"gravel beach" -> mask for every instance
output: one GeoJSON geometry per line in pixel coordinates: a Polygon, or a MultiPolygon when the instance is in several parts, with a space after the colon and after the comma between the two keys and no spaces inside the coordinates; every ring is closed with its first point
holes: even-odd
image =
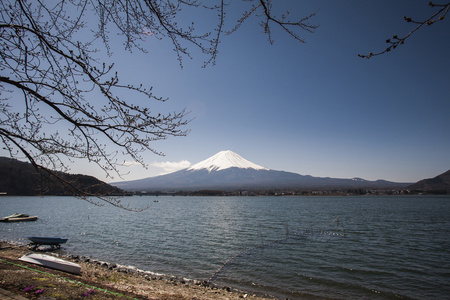
{"type": "Polygon", "coordinates": [[[46,251],[45,254],[55,256],[81,265],[81,275],[75,275],[22,262],[17,259],[23,255],[32,251],[25,246],[16,245],[1,241],[0,248],[0,288],[27,299],[151,299],[230,299],[271,299],[255,295],[233,290],[227,287],[212,286],[205,282],[165,276],[156,276],[138,272],[130,268],[126,268],[104,262],[96,261],[83,257],[66,255],[60,256],[57,251],[46,251]]]}

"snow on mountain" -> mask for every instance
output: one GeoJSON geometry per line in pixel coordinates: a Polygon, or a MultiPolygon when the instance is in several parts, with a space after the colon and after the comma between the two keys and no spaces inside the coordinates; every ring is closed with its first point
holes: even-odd
{"type": "Polygon", "coordinates": [[[226,169],[235,167],[243,169],[268,170],[270,169],[258,165],[251,162],[245,159],[236,153],[227,149],[226,151],[221,151],[205,160],[202,161],[194,165],[187,169],[188,171],[205,169],[209,171],[207,172],[224,170],[226,169]]]}
{"type": "Polygon", "coordinates": [[[356,181],[363,182],[367,180],[361,178],[355,177],[356,178],[352,178],[351,180],[356,181]]]}

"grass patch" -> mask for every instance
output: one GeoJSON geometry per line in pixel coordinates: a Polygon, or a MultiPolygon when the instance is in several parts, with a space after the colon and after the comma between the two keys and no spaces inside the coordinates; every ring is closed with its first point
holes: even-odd
{"type": "Polygon", "coordinates": [[[43,277],[34,277],[31,279],[38,282],[47,281],[49,280],[49,278],[43,277]]]}

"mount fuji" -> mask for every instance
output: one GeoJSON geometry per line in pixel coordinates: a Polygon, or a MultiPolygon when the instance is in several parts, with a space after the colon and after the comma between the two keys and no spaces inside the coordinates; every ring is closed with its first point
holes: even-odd
{"type": "Polygon", "coordinates": [[[148,192],[163,191],[169,192],[182,191],[215,190],[259,190],[282,189],[339,188],[371,188],[394,187],[406,186],[407,184],[396,183],[382,180],[370,181],[358,178],[348,179],[343,179],[324,177],[316,177],[289,172],[272,170],[256,164],[249,161],[232,151],[222,151],[188,168],[168,174],[136,180],[111,183],[111,185],[115,186],[127,191],[141,192],[144,191],[148,192]]]}

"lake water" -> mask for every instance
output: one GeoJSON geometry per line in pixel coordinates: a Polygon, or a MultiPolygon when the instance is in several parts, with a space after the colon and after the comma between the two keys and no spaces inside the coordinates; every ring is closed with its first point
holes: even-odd
{"type": "Polygon", "coordinates": [[[450,299],[450,196],[318,197],[126,197],[123,201],[137,208],[150,205],[149,209],[139,213],[131,212],[108,206],[98,207],[81,200],[69,197],[5,197],[0,197],[0,217],[17,212],[40,216],[37,222],[0,223],[0,240],[27,243],[26,236],[56,236],[70,239],[62,248],[67,252],[116,263],[135,266],[144,270],[201,280],[212,279],[214,284],[230,286],[244,291],[264,293],[283,299],[450,299]]]}

